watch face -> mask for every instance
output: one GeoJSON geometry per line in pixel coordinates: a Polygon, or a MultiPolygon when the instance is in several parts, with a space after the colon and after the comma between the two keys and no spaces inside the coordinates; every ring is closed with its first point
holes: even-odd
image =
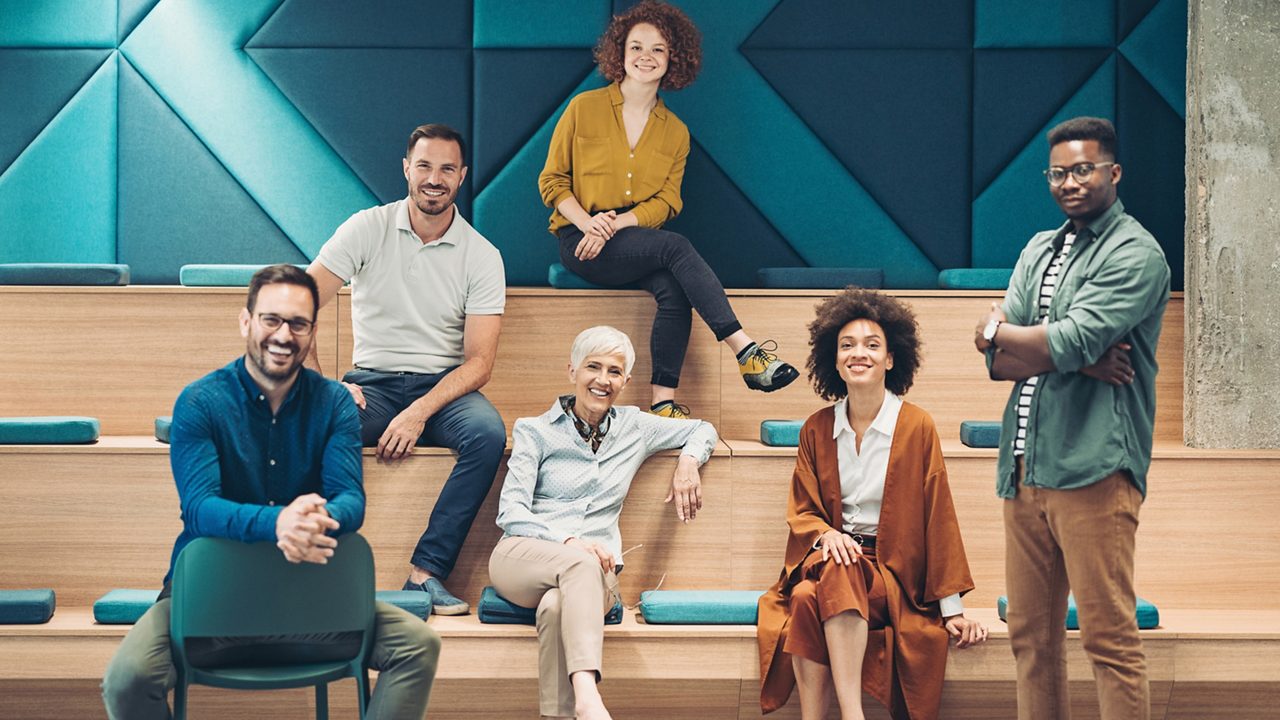
{"type": "Polygon", "coordinates": [[[998,322],[993,320],[986,325],[983,332],[983,336],[985,340],[990,341],[994,338],[998,325],[998,322]]]}

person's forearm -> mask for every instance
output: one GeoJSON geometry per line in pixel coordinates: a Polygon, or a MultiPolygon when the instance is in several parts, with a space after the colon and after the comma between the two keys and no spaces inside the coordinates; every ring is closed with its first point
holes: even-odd
{"type": "Polygon", "coordinates": [[[466,394],[480,389],[489,381],[493,364],[493,360],[478,357],[469,359],[445,376],[427,393],[409,406],[425,418],[429,418],[453,401],[466,394]]]}
{"type": "Polygon", "coordinates": [[[995,336],[994,343],[998,349],[997,358],[1003,355],[1015,358],[1018,364],[1006,366],[1011,371],[1024,376],[1019,378],[1005,377],[1000,379],[1020,379],[1056,370],[1049,350],[1047,325],[1039,324],[1023,327],[1006,322],[1001,324],[995,336]]]}
{"type": "Polygon", "coordinates": [[[1021,381],[1043,373],[1010,353],[997,350],[993,357],[990,375],[991,379],[996,380],[1021,381]]]}
{"type": "Polygon", "coordinates": [[[591,219],[591,214],[586,211],[574,195],[569,195],[557,204],[557,211],[577,227],[585,233],[584,229],[589,223],[591,219]]]}

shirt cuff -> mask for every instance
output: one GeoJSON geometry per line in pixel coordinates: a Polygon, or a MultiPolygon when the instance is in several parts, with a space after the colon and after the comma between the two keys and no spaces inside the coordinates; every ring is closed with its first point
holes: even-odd
{"type": "Polygon", "coordinates": [[[945,619],[954,616],[963,614],[964,609],[963,602],[959,593],[955,593],[939,600],[940,615],[945,619]]]}

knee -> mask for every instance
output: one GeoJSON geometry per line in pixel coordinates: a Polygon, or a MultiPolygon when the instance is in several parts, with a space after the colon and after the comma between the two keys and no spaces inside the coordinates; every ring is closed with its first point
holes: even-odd
{"type": "Polygon", "coordinates": [[[103,697],[108,709],[124,707],[137,698],[163,696],[167,693],[166,681],[169,671],[168,667],[156,667],[139,657],[117,653],[106,669],[101,686],[103,697]]]}
{"type": "Polygon", "coordinates": [[[434,674],[442,644],[440,637],[437,632],[425,622],[411,624],[407,633],[407,641],[402,658],[401,664],[411,667],[420,672],[434,674]]]}
{"type": "Polygon", "coordinates": [[[679,233],[668,231],[664,231],[664,241],[668,249],[678,257],[687,254],[692,253],[696,254],[696,251],[688,238],[679,233]]]}
{"type": "Polygon", "coordinates": [[[487,456],[500,457],[505,448],[506,442],[506,430],[500,415],[490,407],[475,416],[467,429],[466,436],[458,452],[476,452],[487,456]]]}
{"type": "Polygon", "coordinates": [[[539,627],[558,622],[561,615],[562,605],[562,597],[561,592],[556,587],[547,591],[539,603],[536,612],[536,622],[539,627]]]}
{"type": "Polygon", "coordinates": [[[792,590],[790,601],[790,607],[793,613],[812,610],[816,611],[817,603],[817,586],[815,582],[811,580],[805,580],[796,585],[792,590]]]}

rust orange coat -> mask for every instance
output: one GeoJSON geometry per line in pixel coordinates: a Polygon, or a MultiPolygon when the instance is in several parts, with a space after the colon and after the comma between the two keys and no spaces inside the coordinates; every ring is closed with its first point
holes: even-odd
{"type": "MultiPolygon", "coordinates": [[[[877,537],[878,566],[886,588],[890,627],[870,633],[863,669],[863,689],[888,707],[895,683],[909,711],[904,717],[921,720],[938,716],[949,639],[940,615],[938,601],[952,594],[969,592],[973,586],[949,488],[940,444],[932,418],[918,406],[904,401],[892,439],[877,537]]],[[[822,533],[842,525],[842,506],[837,447],[833,438],[834,408],[829,406],[811,416],[801,429],[797,461],[793,476],[787,517],[790,530],[783,569],[778,581],[759,601],[758,638],[762,682],[761,707],[766,714],[786,704],[795,684],[791,660],[782,650],[789,624],[788,602],[791,589],[800,579],[798,569],[822,533]]]]}

